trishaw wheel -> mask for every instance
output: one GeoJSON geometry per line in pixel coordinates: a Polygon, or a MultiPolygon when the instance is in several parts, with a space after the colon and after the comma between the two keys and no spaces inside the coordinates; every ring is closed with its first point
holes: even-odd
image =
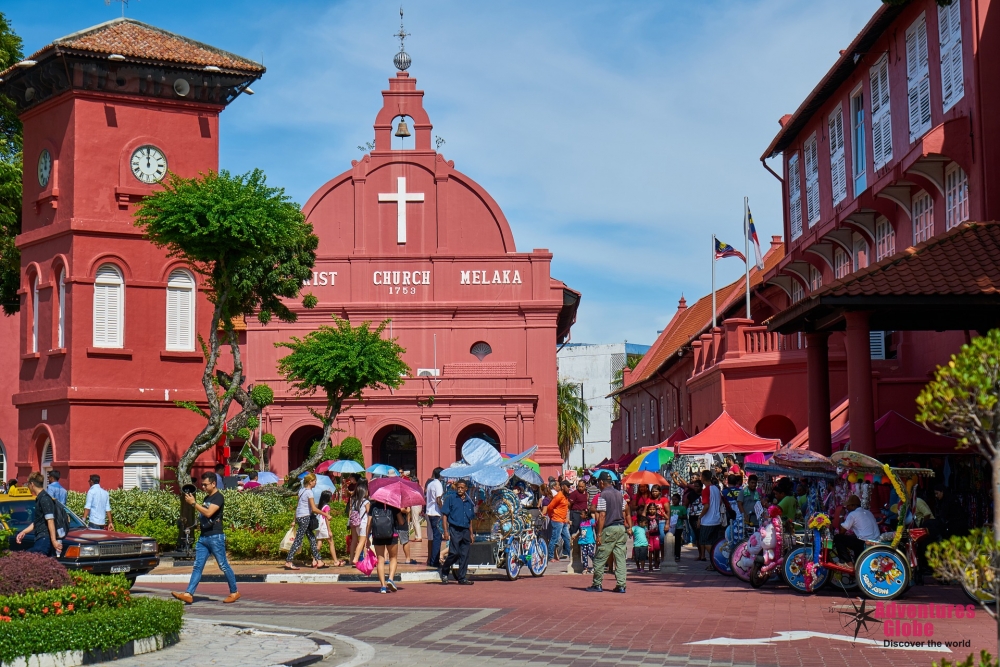
{"type": "Polygon", "coordinates": [[[531,575],[536,577],[544,575],[548,562],[547,551],[544,542],[540,539],[536,537],[531,543],[529,550],[531,558],[528,568],[531,575]]]}
{"type": "Polygon", "coordinates": [[[910,568],[906,558],[902,553],[887,546],[873,546],[862,552],[855,564],[855,574],[859,586],[865,595],[873,599],[885,601],[892,600],[903,594],[909,586],[911,575],[910,568]]]}
{"type": "Polygon", "coordinates": [[[510,540],[507,545],[505,562],[506,564],[506,575],[509,580],[516,580],[518,576],[521,567],[520,556],[520,551],[518,544],[515,540],[510,540]]]}
{"type": "Polygon", "coordinates": [[[995,603],[995,598],[992,590],[982,588],[975,590],[963,583],[963,589],[967,596],[974,601],[991,606],[995,603]]]}
{"type": "Polygon", "coordinates": [[[749,578],[750,570],[739,567],[740,560],[745,556],[748,546],[748,542],[744,541],[739,543],[736,547],[731,550],[730,559],[730,567],[733,574],[739,579],[745,582],[749,582],[749,578]]]}
{"type": "Polygon", "coordinates": [[[814,567],[811,577],[811,583],[807,586],[807,566],[814,561],[812,547],[798,547],[789,554],[784,563],[783,568],[784,578],[791,588],[801,593],[810,594],[815,593],[826,584],[829,578],[829,571],[822,567],[814,567]]]}
{"type": "Polygon", "coordinates": [[[749,582],[753,588],[761,588],[767,581],[770,577],[770,574],[763,574],[761,571],[762,564],[755,561],[749,573],[749,582]]]}
{"type": "Polygon", "coordinates": [[[714,544],[711,551],[711,556],[712,562],[717,572],[727,576],[733,576],[733,571],[730,562],[730,551],[729,542],[725,539],[721,539],[714,544]]]}

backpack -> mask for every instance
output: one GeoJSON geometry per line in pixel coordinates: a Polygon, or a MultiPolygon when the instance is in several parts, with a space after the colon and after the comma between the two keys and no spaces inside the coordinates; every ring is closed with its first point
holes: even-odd
{"type": "Polygon", "coordinates": [[[395,528],[394,513],[393,509],[381,503],[373,503],[371,511],[372,523],[371,535],[375,539],[391,539],[395,532],[395,528]]]}
{"type": "Polygon", "coordinates": [[[65,537],[70,527],[69,517],[66,510],[65,506],[50,496],[45,491],[41,491],[49,497],[54,507],[53,517],[57,539],[61,539],[65,537]]]}

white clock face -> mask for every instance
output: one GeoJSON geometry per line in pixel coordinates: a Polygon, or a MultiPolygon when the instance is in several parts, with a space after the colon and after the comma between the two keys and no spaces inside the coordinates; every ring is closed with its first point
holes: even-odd
{"type": "Polygon", "coordinates": [[[50,181],[52,164],[52,160],[50,152],[46,149],[43,149],[40,154],[38,159],[37,172],[38,181],[41,187],[46,187],[50,181]]]}
{"type": "Polygon", "coordinates": [[[144,145],[135,150],[131,157],[131,170],[135,177],[143,183],[151,184],[160,181],[165,175],[167,171],[167,161],[161,150],[151,145],[144,145]]]}

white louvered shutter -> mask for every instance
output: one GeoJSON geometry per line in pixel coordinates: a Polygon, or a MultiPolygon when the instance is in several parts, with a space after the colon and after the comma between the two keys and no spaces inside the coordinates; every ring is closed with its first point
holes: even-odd
{"type": "Polygon", "coordinates": [[[38,351],[39,307],[39,279],[37,275],[33,279],[32,296],[32,353],[37,353],[38,351]]]}
{"type": "Polygon", "coordinates": [[[884,166],[892,157],[892,140],[888,69],[888,56],[884,55],[870,71],[872,116],[873,156],[873,163],[876,170],[884,166]]]}
{"type": "Polygon", "coordinates": [[[805,165],[807,219],[810,226],[816,223],[820,217],[818,173],[818,149],[816,137],[812,136],[804,145],[805,165]]]}
{"type": "Polygon", "coordinates": [[[909,131],[911,143],[923,135],[931,127],[930,91],[926,23],[923,13],[906,31],[907,82],[908,90],[909,131]]]}
{"type": "Polygon", "coordinates": [[[65,347],[65,315],[66,311],[65,294],[65,270],[61,270],[59,275],[58,294],[59,303],[58,306],[58,314],[57,347],[61,349],[65,347]]]}
{"type": "Polygon", "coordinates": [[[885,335],[884,331],[870,331],[870,358],[876,360],[885,360],[885,335]]]}
{"type": "Polygon", "coordinates": [[[802,235],[803,228],[802,224],[801,189],[799,158],[798,154],[794,154],[789,158],[788,167],[789,205],[790,228],[791,238],[796,239],[802,235]]]}
{"type": "Polygon", "coordinates": [[[94,286],[94,320],[93,343],[94,347],[113,348],[122,348],[123,334],[124,287],[121,276],[117,268],[112,265],[103,265],[98,270],[94,286]]]}
{"type": "Polygon", "coordinates": [[[949,6],[938,6],[938,20],[941,63],[942,97],[943,111],[948,111],[964,94],[964,76],[961,23],[961,4],[960,0],[954,0],[949,6]]]}
{"type": "Polygon", "coordinates": [[[168,350],[194,350],[194,290],[195,284],[191,274],[183,270],[173,271],[169,277],[167,290],[166,337],[166,346],[168,350]]]}
{"type": "Polygon", "coordinates": [[[834,207],[846,198],[846,169],[844,135],[843,109],[839,108],[829,118],[830,161],[831,167],[832,200],[834,207]]]}
{"type": "Polygon", "coordinates": [[[156,449],[147,442],[138,442],[129,446],[126,452],[123,469],[123,489],[137,488],[144,490],[156,490],[158,486],[160,459],[156,449]]]}

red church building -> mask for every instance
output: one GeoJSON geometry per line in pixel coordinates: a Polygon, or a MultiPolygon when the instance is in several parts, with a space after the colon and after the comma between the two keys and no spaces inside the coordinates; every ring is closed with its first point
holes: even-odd
{"type": "MultiPolygon", "coordinates": [[[[129,19],[118,19],[55,41],[0,75],[0,92],[15,102],[24,125],[21,314],[2,323],[16,328],[14,353],[0,359],[0,440],[7,476],[23,478],[33,469],[58,468],[73,489],[85,490],[89,473],[100,473],[106,487],[152,487],[179,458],[203,424],[200,417],[175,406],[175,401],[205,401],[200,382],[204,361],[195,341],[209,326],[210,312],[201,277],[145,240],[132,223],[136,204],[151,193],[168,171],[188,178],[218,168],[219,114],[265,72],[258,63],[129,19]]],[[[508,224],[494,199],[430,147],[431,127],[413,80],[403,71],[393,78],[376,122],[376,150],[317,192],[304,209],[321,240],[316,271],[308,287],[321,303],[292,326],[250,325],[242,340],[251,381],[272,383],[278,400],[265,414],[265,427],[279,437],[271,468],[281,475],[301,459],[315,429],[305,400],[294,397],[276,376],[274,342],[344,316],[354,322],[391,318],[414,375],[398,390],[375,395],[344,413],[344,430],[363,439],[367,457],[398,463],[425,476],[434,466],[451,464],[467,434],[485,434],[509,452],[539,444],[536,460],[551,467],[560,464],[555,438],[555,347],[573,324],[579,295],[549,276],[549,252],[517,253],[508,224]],[[414,129],[417,143],[408,150],[391,150],[393,121],[404,116],[414,129]]],[[[205,454],[198,465],[210,466],[213,455],[205,454]]]]}

